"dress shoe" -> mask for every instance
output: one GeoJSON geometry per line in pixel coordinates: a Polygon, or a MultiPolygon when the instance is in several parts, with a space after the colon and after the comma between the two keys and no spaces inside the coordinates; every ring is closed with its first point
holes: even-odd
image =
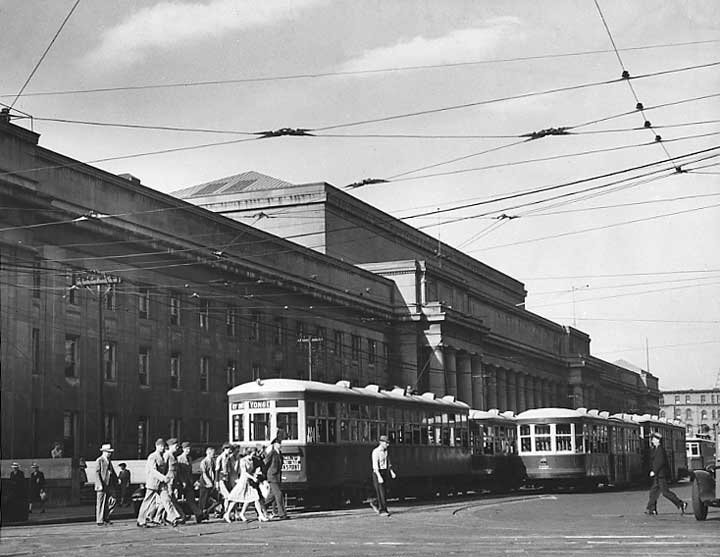
{"type": "Polygon", "coordinates": [[[644,514],[649,515],[658,515],[657,510],[647,509],[644,512],[644,514]]]}
{"type": "Polygon", "coordinates": [[[679,508],[682,515],[684,515],[686,512],[688,505],[689,504],[685,501],[682,501],[682,502],[679,508]]]}

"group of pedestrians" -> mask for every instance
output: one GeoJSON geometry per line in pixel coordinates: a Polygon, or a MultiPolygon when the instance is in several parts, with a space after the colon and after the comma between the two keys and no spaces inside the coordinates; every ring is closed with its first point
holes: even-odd
{"type": "Polygon", "coordinates": [[[32,471],[29,477],[26,477],[18,462],[12,462],[6,490],[7,502],[7,513],[11,520],[23,521],[27,519],[27,514],[33,512],[33,508],[41,513],[45,513],[45,503],[47,499],[46,481],[43,473],[36,462],[32,462],[32,471]]]}

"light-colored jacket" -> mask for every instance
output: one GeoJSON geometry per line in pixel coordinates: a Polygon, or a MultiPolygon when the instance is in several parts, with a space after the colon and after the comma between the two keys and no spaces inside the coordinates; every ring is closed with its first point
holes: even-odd
{"type": "Polygon", "coordinates": [[[146,467],[146,488],[150,490],[156,491],[160,489],[162,485],[167,483],[167,479],[166,475],[167,469],[167,463],[160,452],[155,451],[148,456],[146,467]]]}
{"type": "Polygon", "coordinates": [[[111,487],[111,480],[116,475],[111,461],[100,455],[95,462],[95,470],[96,474],[94,483],[95,487],[95,491],[99,492],[103,491],[107,492],[111,487]]]}

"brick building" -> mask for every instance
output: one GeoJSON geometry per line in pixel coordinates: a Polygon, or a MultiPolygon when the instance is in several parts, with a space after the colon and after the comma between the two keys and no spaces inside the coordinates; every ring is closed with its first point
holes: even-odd
{"type": "Polygon", "coordinates": [[[663,391],[660,412],[660,417],[676,418],[686,424],[688,435],[706,434],[719,431],[720,425],[720,388],[712,389],[694,389],[663,391]]]}

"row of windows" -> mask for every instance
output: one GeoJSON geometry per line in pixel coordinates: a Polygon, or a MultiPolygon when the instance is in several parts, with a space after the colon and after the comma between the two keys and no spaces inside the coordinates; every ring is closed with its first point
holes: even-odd
{"type": "MultiPolygon", "coordinates": [[[[711,394],[709,398],[709,404],[720,404],[720,394],[711,394]]],[[[699,403],[704,404],[708,403],[708,397],[704,394],[699,394],[699,403]]],[[[684,404],[692,404],[692,395],[686,393],[684,404]]],[[[674,404],[681,404],[681,395],[674,395],[674,404]]]]}
{"type": "MultiPolygon", "coordinates": [[[[699,413],[701,422],[707,421],[711,416],[711,420],[720,419],[720,410],[712,409],[710,412],[706,409],[701,409],[699,413]]],[[[688,422],[693,420],[694,412],[692,408],[687,408],[684,413],[684,421],[688,422]]],[[[674,408],[674,418],[679,419],[683,419],[683,412],[681,408],[674,408]]],[[[666,415],[665,411],[660,411],[660,417],[665,417],[666,415]]]]}
{"type": "MultiPolygon", "coordinates": [[[[67,335],[65,342],[65,378],[77,378],[79,371],[79,337],[74,335],[67,335]]],[[[118,366],[117,357],[117,344],[113,342],[106,342],[103,356],[104,366],[104,381],[113,382],[117,381],[118,366]]],[[[137,370],[138,378],[138,384],[142,386],[149,386],[151,381],[151,348],[142,345],[138,350],[137,370]]],[[[170,355],[168,370],[171,389],[179,389],[183,386],[182,369],[182,357],[179,352],[175,352],[170,355]]],[[[199,358],[198,368],[199,388],[202,393],[210,391],[211,357],[203,356],[199,358]]],[[[226,360],[225,369],[226,381],[224,387],[231,387],[238,383],[236,360],[226,360]]],[[[252,365],[252,380],[260,377],[262,372],[261,365],[255,361],[252,365]]]]}
{"type": "Polygon", "coordinates": [[[470,445],[472,454],[479,455],[507,455],[516,453],[516,441],[517,431],[514,425],[501,425],[483,424],[474,420],[470,424],[470,445]]]}
{"type": "MultiPolygon", "coordinates": [[[[520,453],[544,452],[608,453],[609,446],[608,437],[608,426],[603,424],[588,424],[564,423],[556,424],[521,424],[519,429],[520,443],[520,453]]],[[[639,441],[637,445],[639,451],[639,441]]]]}

